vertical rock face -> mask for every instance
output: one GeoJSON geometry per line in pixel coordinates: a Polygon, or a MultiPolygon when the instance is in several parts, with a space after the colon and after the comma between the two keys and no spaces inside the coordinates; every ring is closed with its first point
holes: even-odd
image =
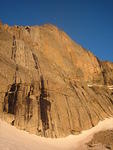
{"type": "Polygon", "coordinates": [[[70,134],[77,134],[84,130],[96,125],[99,121],[107,117],[113,116],[113,63],[107,62],[102,62],[97,58],[90,52],[86,50],[79,45],[72,41],[64,32],[60,30],[56,27],[52,25],[34,26],[33,27],[27,26],[15,26],[11,27],[7,25],[0,24],[0,116],[6,120],[13,125],[19,128],[30,132],[39,135],[47,137],[61,137],[66,136],[70,134]]]}

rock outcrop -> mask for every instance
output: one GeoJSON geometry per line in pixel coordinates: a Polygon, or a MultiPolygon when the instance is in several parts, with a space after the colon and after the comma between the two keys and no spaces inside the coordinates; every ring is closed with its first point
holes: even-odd
{"type": "Polygon", "coordinates": [[[105,130],[107,131],[102,131],[95,134],[92,140],[88,143],[87,144],[86,148],[83,149],[86,150],[84,149],[89,150],[112,150],[113,148],[113,130],[105,130]]]}
{"type": "Polygon", "coordinates": [[[107,62],[102,62],[90,52],[85,49],[70,39],[64,32],[60,30],[56,27],[52,25],[48,24],[41,26],[15,26],[11,27],[7,25],[0,24],[0,116],[6,120],[13,125],[23,130],[25,130],[35,134],[47,137],[61,137],[66,136],[70,134],[77,134],[86,129],[90,128],[94,126],[101,120],[107,117],[113,116],[113,87],[112,89],[113,81],[113,63],[107,62]]]}

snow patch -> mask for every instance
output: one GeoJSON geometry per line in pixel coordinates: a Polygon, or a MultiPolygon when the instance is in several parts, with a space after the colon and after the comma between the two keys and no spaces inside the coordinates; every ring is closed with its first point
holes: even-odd
{"type": "Polygon", "coordinates": [[[81,150],[83,149],[85,143],[90,141],[94,134],[100,131],[108,130],[109,129],[113,129],[113,118],[107,118],[104,120],[99,122],[98,125],[88,130],[82,132],[81,134],[77,135],[71,135],[65,138],[54,139],[41,137],[34,135],[30,134],[27,132],[20,130],[19,130],[12,126],[1,120],[0,121],[0,150],[65,150],[78,150],[78,148],[81,150]]]}

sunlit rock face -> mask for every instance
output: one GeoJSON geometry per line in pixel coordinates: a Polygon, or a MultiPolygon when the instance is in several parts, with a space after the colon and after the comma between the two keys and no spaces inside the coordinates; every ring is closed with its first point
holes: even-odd
{"type": "Polygon", "coordinates": [[[0,24],[0,116],[13,125],[19,128],[30,132],[39,135],[47,137],[62,137],[66,136],[70,134],[79,134],[82,130],[90,128],[94,126],[101,120],[105,118],[113,115],[113,63],[107,62],[102,62],[90,52],[86,50],[76,43],[69,38],[67,34],[60,30],[56,27],[50,24],[48,24],[41,26],[15,26],[11,27],[7,25],[0,24]]]}

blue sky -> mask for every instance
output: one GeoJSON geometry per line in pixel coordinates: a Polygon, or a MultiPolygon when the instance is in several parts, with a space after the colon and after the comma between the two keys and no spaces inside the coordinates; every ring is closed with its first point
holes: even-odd
{"type": "Polygon", "coordinates": [[[85,48],[91,51],[98,57],[102,60],[108,60],[113,62],[113,0],[0,0],[0,18],[4,24],[5,23],[6,23],[10,25],[40,25],[46,23],[51,23],[57,26],[61,29],[65,31],[71,38],[80,44],[85,48]]]}

